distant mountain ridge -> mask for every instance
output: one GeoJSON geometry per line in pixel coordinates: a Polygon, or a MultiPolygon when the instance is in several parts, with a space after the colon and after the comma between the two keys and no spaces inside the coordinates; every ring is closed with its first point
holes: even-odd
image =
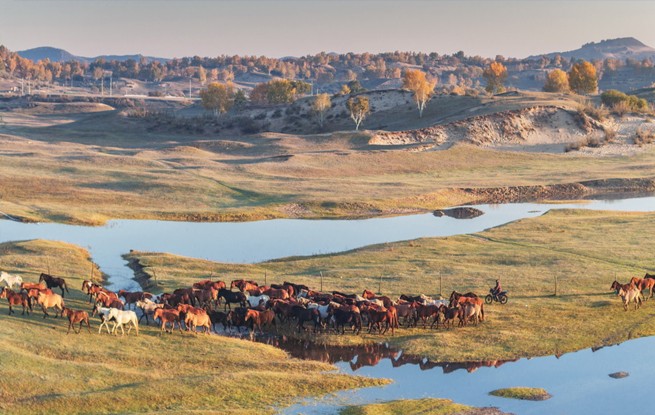
{"type": "Polygon", "coordinates": [[[94,57],[84,57],[74,55],[63,49],[47,46],[45,47],[39,47],[16,52],[21,57],[29,59],[35,62],[45,59],[48,59],[53,62],[78,61],[88,63],[94,62],[96,60],[102,58],[108,61],[126,61],[130,59],[138,61],[143,57],[145,58],[147,62],[156,61],[164,63],[171,59],[165,58],[145,56],[140,54],[130,55],[101,55],[94,57]]]}
{"type": "Polygon", "coordinates": [[[609,58],[613,58],[623,60],[630,58],[641,60],[648,58],[655,60],[655,49],[632,37],[620,38],[603,40],[599,42],[590,42],[575,50],[563,52],[555,52],[539,55],[530,56],[528,59],[537,59],[542,56],[552,58],[558,55],[564,58],[570,59],[572,58],[588,60],[603,60],[609,58]]]}

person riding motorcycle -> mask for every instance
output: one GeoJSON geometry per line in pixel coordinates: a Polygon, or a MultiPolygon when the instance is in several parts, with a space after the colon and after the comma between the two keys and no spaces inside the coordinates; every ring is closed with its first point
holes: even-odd
{"type": "Polygon", "coordinates": [[[498,279],[495,280],[496,285],[495,286],[491,291],[492,295],[494,296],[498,296],[502,291],[502,289],[500,283],[498,279]]]}

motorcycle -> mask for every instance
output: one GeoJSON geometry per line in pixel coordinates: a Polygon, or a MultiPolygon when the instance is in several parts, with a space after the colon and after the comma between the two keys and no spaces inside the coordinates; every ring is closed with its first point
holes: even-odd
{"type": "Polygon", "coordinates": [[[494,294],[493,289],[494,288],[490,289],[490,294],[488,294],[485,298],[485,300],[486,304],[490,304],[495,301],[496,302],[498,302],[502,304],[506,304],[508,301],[507,291],[503,291],[497,294],[494,294]]]}

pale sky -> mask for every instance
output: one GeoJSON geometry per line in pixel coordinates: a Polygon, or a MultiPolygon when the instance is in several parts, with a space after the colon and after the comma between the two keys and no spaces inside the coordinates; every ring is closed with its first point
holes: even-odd
{"type": "Polygon", "coordinates": [[[543,53],[576,49],[587,42],[619,37],[634,37],[655,48],[655,1],[539,0],[425,0],[421,1],[331,0],[237,0],[166,0],[0,0],[0,43],[15,51],[41,46],[60,47],[76,55],[92,57],[103,54],[141,54],[160,57],[238,55],[297,56],[322,52],[378,52],[394,50],[451,53],[462,50],[468,55],[519,57],[543,53]]]}

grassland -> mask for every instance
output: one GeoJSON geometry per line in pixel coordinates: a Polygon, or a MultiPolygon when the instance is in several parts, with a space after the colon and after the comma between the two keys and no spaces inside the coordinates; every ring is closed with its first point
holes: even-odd
{"type": "Polygon", "coordinates": [[[483,412],[483,410],[455,403],[449,400],[441,399],[425,398],[427,399],[393,401],[375,404],[347,407],[341,410],[340,415],[419,415],[423,414],[442,415],[450,415],[454,414],[465,415],[488,414],[497,414],[501,411],[491,411],[483,412]]]}
{"type": "MultiPolygon", "coordinates": [[[[100,224],[111,218],[228,221],[288,217],[346,217],[384,215],[429,210],[451,205],[489,199],[461,190],[468,188],[494,188],[510,186],[566,184],[593,179],[622,178],[652,178],[655,170],[655,149],[647,146],[633,156],[593,157],[587,155],[504,152],[468,145],[458,145],[443,151],[413,152],[411,146],[382,147],[369,145],[370,133],[338,132],[314,135],[290,135],[278,133],[265,133],[253,136],[218,136],[214,134],[172,131],[152,131],[144,121],[126,117],[117,111],[71,113],[62,109],[52,114],[37,109],[2,114],[6,124],[0,128],[0,211],[28,220],[92,224],[100,224]]],[[[557,96],[481,99],[461,97],[440,98],[421,122],[436,122],[530,105],[555,104],[570,108],[574,103],[569,98],[557,96]]]]}
{"type": "Polygon", "coordinates": [[[517,387],[508,388],[498,389],[490,392],[489,394],[495,396],[514,399],[538,401],[543,400],[550,399],[551,395],[543,388],[517,387]]]}
{"type": "Polygon", "coordinates": [[[320,273],[323,273],[323,289],[362,293],[365,288],[377,291],[380,283],[382,293],[394,297],[402,293],[439,295],[439,286],[446,296],[453,290],[485,293],[498,277],[511,298],[507,305],[492,304],[485,309],[486,321],[479,326],[444,330],[400,329],[394,337],[374,335],[351,336],[317,335],[316,341],[334,344],[357,344],[384,340],[410,354],[427,356],[436,361],[484,361],[507,360],[519,357],[560,354],[588,347],[618,343],[636,337],[655,334],[654,301],[647,301],[640,310],[624,312],[619,300],[608,287],[615,278],[623,282],[655,268],[655,242],[647,236],[655,232],[655,214],[563,210],[550,212],[538,218],[527,219],[477,234],[440,238],[430,238],[371,246],[340,254],[291,258],[255,264],[225,264],[158,253],[134,252],[126,256],[141,265],[143,274],[158,277],[146,281],[148,290],[168,290],[207,277],[226,279],[247,278],[263,282],[265,273],[269,282],[288,280],[320,288],[320,273]]]}
{"type": "MultiPolygon", "coordinates": [[[[92,333],[66,334],[67,321],[51,318],[44,320],[39,309],[29,316],[7,315],[6,300],[0,300],[0,347],[2,351],[0,362],[0,412],[4,414],[173,413],[273,413],[275,407],[285,405],[300,397],[323,394],[342,389],[380,384],[386,381],[326,373],[332,366],[320,363],[290,359],[283,351],[266,345],[217,336],[169,335],[161,336],[155,328],[142,325],[139,336],[116,337],[97,333],[98,319],[92,319],[92,333]]],[[[79,289],[83,276],[88,276],[93,265],[84,249],[57,242],[37,240],[0,244],[2,269],[22,275],[25,281],[37,281],[39,273],[50,268],[52,273],[66,278],[72,292],[65,299],[67,307],[89,310],[89,305],[79,289]]]]}

